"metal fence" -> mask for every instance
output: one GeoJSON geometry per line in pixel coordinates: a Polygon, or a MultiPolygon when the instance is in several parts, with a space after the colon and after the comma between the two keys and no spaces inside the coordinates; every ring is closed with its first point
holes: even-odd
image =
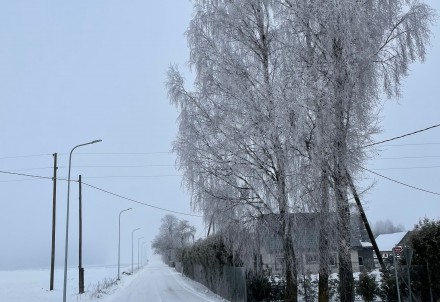
{"type": "Polygon", "coordinates": [[[246,271],[244,267],[223,266],[217,270],[210,270],[206,269],[201,265],[187,265],[183,266],[180,262],[176,262],[175,267],[177,271],[182,272],[188,277],[204,285],[212,291],[222,297],[232,302],[246,302],[247,298],[246,289],[246,271]]]}

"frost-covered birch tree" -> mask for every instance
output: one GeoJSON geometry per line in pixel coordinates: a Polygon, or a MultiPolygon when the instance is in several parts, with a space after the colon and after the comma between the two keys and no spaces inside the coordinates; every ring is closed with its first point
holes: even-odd
{"type": "Polygon", "coordinates": [[[398,96],[402,77],[407,74],[410,62],[424,59],[433,13],[429,7],[417,0],[342,0],[334,1],[312,0],[196,0],[194,4],[194,15],[187,33],[190,50],[190,63],[196,74],[193,91],[185,91],[183,78],[174,66],[170,69],[167,83],[170,99],[180,109],[179,122],[179,133],[174,147],[195,207],[203,211],[208,220],[215,215],[217,223],[237,223],[250,230],[256,227],[258,218],[274,212],[281,218],[279,227],[286,263],[287,294],[286,301],[297,301],[297,275],[290,213],[300,209],[319,211],[324,221],[320,239],[320,301],[328,301],[328,249],[329,235],[325,228],[329,211],[334,208],[337,213],[337,227],[338,255],[341,301],[353,301],[354,295],[350,248],[350,217],[347,187],[348,176],[358,176],[360,165],[367,155],[364,145],[368,144],[377,130],[377,105],[382,95],[398,96]]]}
{"type": "Polygon", "coordinates": [[[347,193],[347,173],[355,176],[366,154],[362,146],[371,141],[371,136],[376,130],[377,115],[375,111],[381,95],[398,96],[402,77],[407,75],[409,63],[424,59],[427,45],[429,41],[429,26],[433,19],[433,11],[419,0],[393,0],[389,1],[371,0],[362,1],[348,0],[333,1],[311,0],[302,1],[280,0],[286,21],[290,24],[287,44],[292,40],[296,41],[291,46],[291,52],[297,61],[303,62],[306,85],[314,92],[312,98],[306,98],[308,106],[312,111],[312,120],[316,119],[315,130],[317,140],[314,148],[318,148],[316,164],[320,165],[323,173],[328,173],[334,193],[338,217],[337,225],[338,233],[338,252],[341,301],[353,301],[354,297],[350,249],[349,209],[347,193]],[[320,142],[319,138],[325,138],[326,144],[320,142]]]}
{"type": "Polygon", "coordinates": [[[296,160],[298,151],[299,129],[302,108],[299,103],[301,93],[297,75],[286,61],[291,59],[283,53],[285,49],[278,41],[278,27],[270,1],[253,0],[249,1],[195,1],[195,14],[188,31],[188,39],[191,52],[190,62],[197,74],[193,92],[188,92],[184,89],[182,76],[173,67],[169,73],[168,87],[170,98],[180,109],[180,127],[175,149],[195,206],[200,208],[210,218],[215,210],[216,222],[230,223],[237,221],[249,230],[255,230],[260,217],[275,212],[280,217],[278,231],[283,243],[287,285],[286,301],[297,301],[297,281],[296,262],[292,239],[290,214],[299,194],[296,187],[298,166],[300,162],[296,160]]]}
{"type": "Polygon", "coordinates": [[[159,230],[159,234],[153,239],[152,244],[152,248],[156,254],[159,254],[163,256],[166,256],[168,261],[172,260],[171,259],[171,254],[172,250],[175,250],[178,246],[179,239],[179,235],[177,231],[179,220],[173,215],[168,214],[164,216],[161,220],[161,225],[159,230]]]}
{"type": "Polygon", "coordinates": [[[161,220],[161,224],[159,229],[159,233],[155,237],[152,242],[152,248],[156,254],[159,254],[163,256],[166,256],[168,261],[170,261],[172,252],[174,250],[180,249],[189,244],[189,242],[193,243],[196,230],[194,226],[190,225],[187,220],[180,220],[173,215],[167,213],[161,220]],[[189,241],[190,237],[193,240],[189,241]]]}

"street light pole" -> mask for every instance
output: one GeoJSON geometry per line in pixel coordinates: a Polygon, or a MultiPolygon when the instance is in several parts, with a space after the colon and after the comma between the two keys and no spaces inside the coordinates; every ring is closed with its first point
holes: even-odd
{"type": "Polygon", "coordinates": [[[143,242],[141,246],[141,267],[143,266],[144,252],[144,248],[147,243],[148,242],[143,242]]]}
{"type": "Polygon", "coordinates": [[[138,229],[134,229],[132,232],[132,275],[134,271],[133,268],[133,238],[134,232],[140,229],[141,228],[136,228],[138,229]]]}
{"type": "Polygon", "coordinates": [[[81,175],[79,175],[79,267],[79,294],[83,294],[84,292],[84,269],[82,266],[82,184],[81,175]]]}
{"type": "Polygon", "coordinates": [[[121,214],[126,211],[133,209],[131,208],[127,208],[129,209],[122,210],[119,214],[119,227],[118,244],[118,276],[117,280],[120,280],[120,246],[121,228],[121,214]]]}
{"type": "Polygon", "coordinates": [[[143,239],[145,237],[143,236],[139,238],[138,239],[138,255],[137,253],[138,259],[138,271],[139,269],[139,254],[140,256],[139,251],[139,245],[140,239],[143,239]]]}
{"type": "Polygon", "coordinates": [[[53,199],[52,220],[52,240],[51,257],[51,261],[50,282],[50,290],[52,291],[54,288],[54,277],[55,255],[55,245],[56,217],[56,191],[57,171],[58,167],[57,166],[57,153],[53,153],[54,159],[54,166],[53,187],[53,199]]]}
{"type": "Polygon", "coordinates": [[[76,145],[70,152],[69,159],[68,180],[67,201],[66,225],[65,253],[64,270],[64,274],[63,295],[63,302],[66,302],[66,294],[67,276],[67,272],[68,250],[68,242],[69,220],[69,211],[70,189],[70,184],[71,164],[71,160],[73,151],[77,148],[83,146],[100,142],[103,140],[95,140],[84,144],[76,145]]]}

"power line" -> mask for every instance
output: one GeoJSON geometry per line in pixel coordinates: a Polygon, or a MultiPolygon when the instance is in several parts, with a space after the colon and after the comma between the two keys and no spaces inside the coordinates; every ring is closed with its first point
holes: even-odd
{"type": "Polygon", "coordinates": [[[396,167],[386,168],[382,168],[372,169],[377,171],[380,170],[403,170],[420,169],[425,169],[440,168],[440,166],[436,165],[438,166],[423,166],[405,167],[396,167]]]}
{"type": "Polygon", "coordinates": [[[407,159],[414,159],[431,158],[440,158],[440,156],[434,155],[432,156],[411,156],[397,157],[393,157],[375,158],[371,160],[390,160],[407,159]]]}
{"type": "MultiPolygon", "coordinates": [[[[88,155],[146,155],[165,154],[171,154],[174,152],[170,151],[159,151],[155,152],[79,152],[75,154],[88,155]]],[[[67,155],[69,153],[59,153],[63,155],[67,155]]]]}
{"type": "MultiPolygon", "coordinates": [[[[86,165],[72,166],[75,168],[134,168],[153,167],[173,167],[176,165],[168,164],[147,164],[145,165],[86,165]]],[[[67,167],[62,167],[65,168],[67,167]]]]}
{"type": "MultiPolygon", "coordinates": [[[[21,176],[24,176],[33,178],[44,179],[48,179],[52,180],[53,178],[54,177],[49,177],[43,176],[33,175],[21,173],[12,172],[8,171],[4,171],[0,170],[0,173],[5,174],[21,176]]],[[[62,180],[64,180],[63,178],[62,180]]]]}
{"type": "Polygon", "coordinates": [[[24,158],[37,157],[48,156],[48,155],[52,156],[52,154],[35,154],[31,155],[24,155],[14,156],[10,156],[0,157],[0,160],[5,159],[9,159],[24,158]]]}
{"type": "Polygon", "coordinates": [[[384,146],[388,147],[392,147],[409,146],[417,146],[434,145],[440,145],[440,143],[434,142],[432,143],[412,143],[400,144],[396,144],[384,145],[384,146]]]}
{"type": "MultiPolygon", "coordinates": [[[[177,174],[166,174],[160,175],[121,175],[99,176],[85,176],[81,178],[88,179],[96,179],[115,178],[150,178],[171,177],[180,177],[183,175],[177,174]]],[[[0,173],[12,175],[23,176],[40,179],[48,179],[52,180],[53,178],[54,177],[43,176],[33,175],[29,174],[19,173],[8,171],[1,171],[0,169],[0,173]]],[[[57,180],[62,180],[67,181],[67,179],[57,178],[57,180]]],[[[19,181],[17,180],[7,180],[2,182],[13,181],[19,181]]],[[[73,181],[75,180],[70,180],[73,181]]]]}
{"type": "Polygon", "coordinates": [[[399,139],[405,137],[409,136],[422,132],[435,128],[440,126],[440,124],[438,124],[422,129],[409,133],[399,136],[381,141],[377,142],[362,146],[361,148],[364,148],[369,147],[387,142],[399,139]]]}
{"type": "Polygon", "coordinates": [[[101,191],[110,195],[133,202],[139,204],[149,207],[164,211],[187,216],[200,217],[204,217],[199,215],[194,214],[186,213],[181,212],[167,209],[156,206],[146,203],[130,198],[117,194],[101,188],[92,185],[84,182],[82,182],[82,184],[99,191],[101,191]]]}
{"type": "Polygon", "coordinates": [[[34,168],[30,168],[18,169],[9,170],[12,172],[28,171],[36,170],[40,170],[53,169],[53,167],[38,167],[34,168]]]}
{"type": "Polygon", "coordinates": [[[410,185],[396,180],[378,173],[372,171],[366,168],[363,167],[359,167],[367,171],[380,177],[384,178],[388,180],[402,185],[410,188],[431,194],[440,196],[440,193],[435,192],[427,190],[410,185]]]}
{"type": "MultiPolygon", "coordinates": [[[[156,209],[182,215],[197,217],[203,217],[203,216],[171,210],[163,208],[139,201],[117,194],[101,188],[92,185],[84,182],[82,182],[82,184],[92,188],[103,192],[117,197],[123,199],[156,209]]],[[[22,173],[18,173],[0,170],[0,173],[11,175],[23,176],[40,179],[48,179],[52,180],[54,178],[50,177],[42,176],[26,174],[22,173]]],[[[69,181],[67,179],[61,178],[57,178],[57,180],[69,181]]],[[[78,182],[78,180],[70,180],[73,181],[78,182]]]]}
{"type": "MultiPolygon", "coordinates": [[[[155,167],[175,167],[175,165],[169,164],[147,164],[145,165],[76,165],[71,167],[74,168],[136,168],[155,167]]],[[[47,167],[41,167],[29,168],[17,169],[9,170],[13,172],[25,171],[40,170],[53,169],[53,166],[47,167]]],[[[67,166],[59,166],[56,168],[60,169],[64,169],[69,167],[67,166]]]]}
{"type": "Polygon", "coordinates": [[[183,175],[177,174],[167,174],[159,175],[161,174],[157,175],[120,175],[100,176],[84,176],[81,178],[88,179],[95,179],[114,178],[152,178],[171,177],[180,177],[183,175]]]}
{"type": "Polygon", "coordinates": [[[0,183],[18,182],[31,181],[37,181],[41,179],[30,178],[26,178],[26,179],[9,180],[0,180],[0,183]]]}

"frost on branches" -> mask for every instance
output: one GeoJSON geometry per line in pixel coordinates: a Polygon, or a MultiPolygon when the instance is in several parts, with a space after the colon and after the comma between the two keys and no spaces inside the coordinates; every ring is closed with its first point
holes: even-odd
{"type": "Polygon", "coordinates": [[[337,239],[341,301],[354,301],[354,291],[350,253],[350,219],[348,197],[348,175],[355,177],[361,175],[360,165],[372,150],[361,147],[371,142],[372,134],[377,133],[377,107],[380,95],[398,96],[401,79],[407,75],[409,64],[417,60],[424,60],[434,12],[420,1],[380,0],[301,1],[285,0],[194,0],[194,16],[186,33],[190,50],[189,62],[196,75],[192,91],[185,90],[183,77],[175,66],[169,69],[167,86],[171,102],[179,108],[179,130],[174,149],[195,209],[202,211],[207,221],[214,220],[217,227],[231,243],[230,248],[241,254],[243,259],[253,259],[258,252],[259,227],[265,214],[278,215],[279,219],[270,222],[282,240],[287,286],[285,301],[298,301],[297,270],[293,238],[302,225],[291,225],[290,214],[301,212],[316,212],[321,214],[319,301],[328,301],[328,242],[337,239]],[[330,212],[336,212],[337,235],[326,233],[330,212]]]}

